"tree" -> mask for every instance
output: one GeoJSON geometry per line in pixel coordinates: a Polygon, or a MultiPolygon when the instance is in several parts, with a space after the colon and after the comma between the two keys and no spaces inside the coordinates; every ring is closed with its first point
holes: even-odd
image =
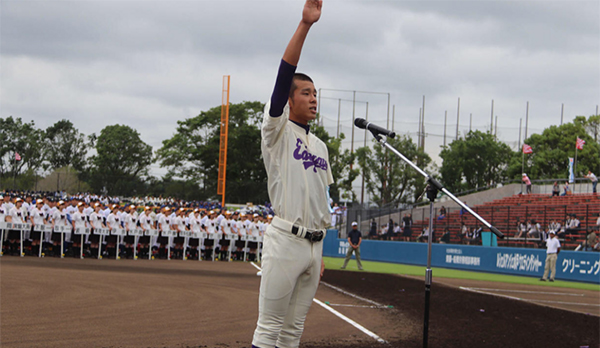
{"type": "Polygon", "coordinates": [[[352,188],[352,182],[356,179],[360,172],[357,168],[350,169],[356,158],[356,154],[351,154],[349,149],[341,150],[341,144],[343,139],[346,137],[342,132],[339,137],[333,137],[317,122],[310,127],[313,134],[323,141],[326,145],[328,150],[330,166],[334,180],[334,184],[330,186],[329,195],[335,202],[339,202],[341,198],[351,201],[356,201],[356,195],[352,188]]]}
{"type": "Polygon", "coordinates": [[[29,176],[34,175],[41,165],[43,161],[42,144],[42,140],[44,132],[36,127],[34,122],[24,123],[21,118],[14,118],[10,115],[7,119],[0,118],[0,180],[5,186],[8,178],[16,178],[20,175],[27,172],[29,176]],[[17,152],[22,159],[16,162],[15,158],[17,152]]]}
{"type": "Polygon", "coordinates": [[[495,184],[504,180],[507,178],[507,171],[513,152],[508,145],[498,140],[489,132],[483,132],[476,130],[468,133],[464,139],[462,138],[454,141],[441,151],[440,156],[443,161],[440,171],[442,183],[451,191],[458,191],[477,188],[495,184]]]}
{"type": "Polygon", "coordinates": [[[104,128],[96,140],[95,145],[97,154],[90,158],[89,181],[95,192],[105,192],[110,195],[131,195],[143,190],[144,176],[147,176],[149,167],[152,162],[152,150],[151,146],[142,141],[138,132],[127,125],[112,125],[104,128]]]}
{"type": "MultiPolygon", "coordinates": [[[[424,180],[422,176],[415,171],[407,164],[403,161],[394,157],[387,153],[387,149],[383,147],[380,143],[376,142],[372,149],[368,147],[362,147],[356,150],[357,159],[361,171],[365,177],[365,181],[367,190],[371,196],[373,201],[381,207],[390,203],[396,205],[400,203],[405,203],[413,201],[420,195],[424,186],[424,180]]],[[[388,138],[387,142],[395,148],[411,161],[418,162],[420,166],[425,167],[431,162],[431,158],[421,150],[417,146],[408,135],[403,135],[392,139],[388,138]]]]}
{"type": "MultiPolygon", "coordinates": [[[[201,113],[195,117],[179,121],[176,133],[169,139],[163,141],[163,145],[156,153],[161,166],[169,169],[169,176],[177,177],[203,186],[204,196],[197,199],[216,198],[218,175],[220,132],[221,107],[217,106],[201,113]]],[[[267,176],[261,153],[261,142],[260,125],[262,121],[264,104],[258,101],[252,102],[247,101],[236,104],[230,104],[229,113],[226,184],[226,200],[230,202],[264,202],[268,200],[267,185],[267,176]]]]}
{"type": "Polygon", "coordinates": [[[76,129],[70,121],[64,119],[57,122],[53,125],[47,128],[45,134],[45,152],[46,156],[45,160],[48,162],[50,169],[56,169],[64,167],[71,166],[80,172],[84,168],[88,146],[85,141],[85,136],[76,129]]]}
{"type": "MultiPolygon", "coordinates": [[[[577,137],[587,141],[582,150],[577,150],[577,166],[575,176],[580,177],[586,174],[588,170],[596,170],[600,165],[600,144],[591,136],[595,121],[597,127],[598,117],[592,116],[586,120],[584,116],[578,116],[571,122],[558,126],[554,125],[547,128],[540,134],[533,134],[524,142],[532,147],[533,153],[525,156],[525,170],[531,179],[547,179],[568,178],[568,157],[575,158],[576,142],[577,137]]],[[[508,174],[511,178],[520,179],[521,175],[521,151],[513,156],[508,174]]]]}

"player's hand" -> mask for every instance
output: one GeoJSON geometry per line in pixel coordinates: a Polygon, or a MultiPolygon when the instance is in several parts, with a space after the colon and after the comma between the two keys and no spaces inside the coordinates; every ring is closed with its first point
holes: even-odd
{"type": "Polygon", "coordinates": [[[302,15],[302,22],[307,23],[305,24],[311,25],[319,20],[321,14],[321,10],[323,1],[321,0],[307,0],[304,7],[302,15]]]}
{"type": "Polygon", "coordinates": [[[325,267],[324,261],[322,258],[321,268],[320,275],[321,279],[324,273],[325,267]]]}

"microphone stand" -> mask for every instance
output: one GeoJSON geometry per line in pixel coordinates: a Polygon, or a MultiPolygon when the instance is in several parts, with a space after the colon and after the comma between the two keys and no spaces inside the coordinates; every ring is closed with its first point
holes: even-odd
{"type": "Polygon", "coordinates": [[[424,177],[426,178],[428,184],[426,190],[426,195],[430,202],[429,229],[427,255],[427,266],[425,278],[425,308],[424,319],[423,342],[423,347],[427,348],[428,344],[429,317],[430,307],[430,296],[432,279],[431,260],[431,256],[433,233],[434,201],[439,191],[441,191],[449,197],[460,206],[467,211],[483,224],[490,229],[490,231],[500,238],[504,238],[504,235],[496,228],[489,223],[451,193],[440,183],[421,169],[384,140],[379,132],[375,130],[369,129],[377,141],[399,157],[424,177]]]}

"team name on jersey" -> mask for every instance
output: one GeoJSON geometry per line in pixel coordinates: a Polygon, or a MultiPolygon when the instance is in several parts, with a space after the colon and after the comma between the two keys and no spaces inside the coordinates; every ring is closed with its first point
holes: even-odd
{"type": "Polygon", "coordinates": [[[300,138],[297,138],[296,148],[292,156],[297,160],[302,160],[305,170],[307,170],[312,166],[314,171],[316,174],[318,168],[323,170],[327,170],[328,166],[327,161],[323,158],[317,156],[310,153],[300,138]]]}

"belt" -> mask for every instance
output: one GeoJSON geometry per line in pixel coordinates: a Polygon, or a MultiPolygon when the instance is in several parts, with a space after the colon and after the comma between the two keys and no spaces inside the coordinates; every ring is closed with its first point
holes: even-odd
{"type": "MultiPolygon", "coordinates": [[[[311,231],[306,230],[304,236],[304,238],[312,242],[317,242],[321,241],[324,237],[324,232],[322,231],[315,231],[309,232],[311,231]]],[[[291,230],[293,234],[298,236],[300,229],[298,226],[294,225],[291,230]]]]}
{"type": "Polygon", "coordinates": [[[272,225],[286,231],[288,231],[297,236],[301,238],[306,239],[313,243],[321,241],[325,236],[325,230],[309,230],[302,226],[294,225],[290,222],[277,217],[274,217],[272,225]]]}

